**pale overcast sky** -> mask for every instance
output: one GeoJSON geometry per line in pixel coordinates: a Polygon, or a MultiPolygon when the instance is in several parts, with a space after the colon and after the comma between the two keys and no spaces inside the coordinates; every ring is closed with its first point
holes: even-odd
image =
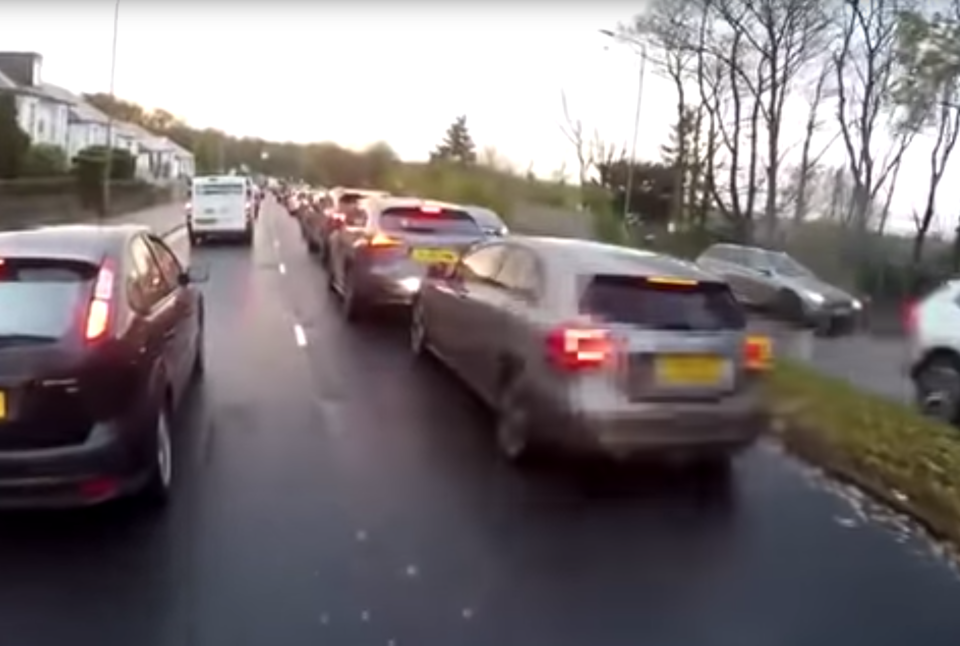
{"type": "MultiPolygon", "coordinates": [[[[281,140],[309,141],[330,140],[353,148],[384,139],[406,158],[424,158],[456,115],[467,114],[474,138],[480,147],[494,146],[522,169],[532,162],[538,174],[547,175],[566,162],[569,173],[575,173],[572,150],[558,129],[562,119],[560,92],[566,90],[571,111],[610,141],[628,141],[636,102],[639,58],[625,47],[613,45],[597,31],[629,19],[643,1],[541,2],[422,2],[403,0],[264,2],[121,0],[116,95],[153,107],[162,107],[198,126],[213,126],[232,133],[281,140]]],[[[0,26],[3,49],[36,51],[44,55],[43,79],[79,91],[106,91],[109,80],[113,0],[0,1],[0,26]]],[[[648,73],[645,82],[638,157],[655,159],[675,113],[671,84],[648,73]]],[[[909,210],[921,203],[925,186],[925,146],[916,148],[901,176],[895,204],[909,226],[909,210]]],[[[941,203],[947,213],[955,213],[960,191],[956,173],[948,175],[941,203]]],[[[798,112],[786,136],[799,139],[802,117],[798,112]]]]}

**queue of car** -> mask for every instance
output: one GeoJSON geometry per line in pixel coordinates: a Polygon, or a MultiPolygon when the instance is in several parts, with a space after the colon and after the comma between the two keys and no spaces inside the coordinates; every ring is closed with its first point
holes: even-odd
{"type": "Polygon", "coordinates": [[[748,333],[744,311],[725,282],[700,268],[659,254],[582,240],[510,235],[501,218],[488,209],[352,189],[334,189],[322,208],[299,220],[307,246],[322,258],[329,286],[337,296],[343,316],[350,322],[374,315],[380,307],[410,307],[410,344],[414,355],[436,357],[495,412],[494,438],[501,455],[517,465],[556,450],[596,453],[619,458],[648,454],[713,465],[723,464],[757,438],[767,424],[759,384],[772,359],[769,339],[748,333]]]}
{"type": "MultiPolygon", "coordinates": [[[[327,281],[346,320],[355,323],[385,307],[409,307],[409,345],[414,358],[436,360],[488,404],[494,415],[492,434],[500,454],[516,466],[555,450],[593,453],[616,458],[643,455],[720,466],[763,434],[767,419],[760,385],[773,360],[770,339],[749,332],[744,304],[763,304],[786,289],[804,292],[803,314],[840,314],[860,309],[859,302],[802,273],[778,252],[730,246],[709,249],[697,264],[661,254],[584,240],[512,235],[495,212],[475,206],[388,195],[382,191],[341,188],[320,192],[311,209],[296,211],[307,246],[321,250],[327,281]],[[754,254],[747,267],[740,267],[735,254],[754,254]]],[[[191,386],[204,373],[204,270],[182,266],[165,242],[143,226],[68,226],[0,232],[0,310],[10,314],[0,317],[0,507],[87,506],[126,496],[159,506],[168,499],[175,467],[172,449],[175,413],[191,386]]],[[[960,281],[950,281],[910,308],[907,325],[912,351],[907,367],[924,411],[954,423],[960,421],[960,281]]],[[[186,221],[191,237],[251,230],[256,216],[237,180],[221,177],[196,180],[186,221]],[[231,223],[221,223],[221,206],[230,206],[231,223]]]]}

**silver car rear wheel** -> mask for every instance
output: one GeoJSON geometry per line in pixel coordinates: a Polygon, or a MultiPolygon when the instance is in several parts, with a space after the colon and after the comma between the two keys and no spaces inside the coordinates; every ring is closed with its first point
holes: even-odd
{"type": "Polygon", "coordinates": [[[522,405],[518,386],[514,384],[510,384],[505,387],[498,403],[496,414],[495,438],[500,454],[510,462],[517,464],[525,462],[529,457],[531,451],[529,431],[530,419],[526,407],[522,405]]]}

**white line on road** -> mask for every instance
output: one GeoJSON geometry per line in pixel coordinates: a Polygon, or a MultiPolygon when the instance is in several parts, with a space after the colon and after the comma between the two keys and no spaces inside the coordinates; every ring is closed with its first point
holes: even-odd
{"type": "Polygon", "coordinates": [[[279,271],[281,274],[285,274],[286,272],[286,268],[284,264],[283,263],[279,263],[278,267],[279,271]]]}
{"type": "Polygon", "coordinates": [[[304,329],[298,324],[294,324],[294,335],[298,346],[303,347],[307,346],[307,340],[304,329]]]}

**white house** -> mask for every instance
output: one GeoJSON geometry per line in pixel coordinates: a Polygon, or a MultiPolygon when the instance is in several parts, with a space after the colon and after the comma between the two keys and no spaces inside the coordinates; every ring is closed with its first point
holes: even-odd
{"type": "Polygon", "coordinates": [[[38,53],[26,52],[0,52],[0,91],[12,92],[16,96],[20,126],[31,138],[32,143],[55,145],[67,152],[69,136],[69,102],[47,92],[41,78],[42,57],[38,53]]]}
{"type": "Polygon", "coordinates": [[[173,149],[173,158],[174,164],[172,178],[194,177],[196,171],[195,164],[195,157],[193,153],[173,141],[168,139],[169,142],[173,149]]]}
{"type": "Polygon", "coordinates": [[[107,146],[109,117],[101,111],[88,103],[81,97],[64,88],[50,84],[44,83],[42,87],[46,93],[68,103],[68,127],[67,150],[68,158],[72,159],[82,150],[91,146],[107,146]]]}

